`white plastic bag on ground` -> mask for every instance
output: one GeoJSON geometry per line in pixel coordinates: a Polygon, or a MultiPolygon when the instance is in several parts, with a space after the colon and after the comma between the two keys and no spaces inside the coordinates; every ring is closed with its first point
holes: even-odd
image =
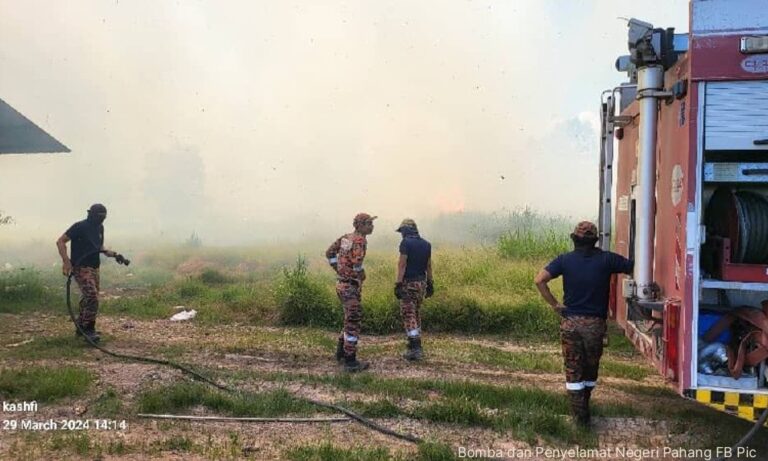
{"type": "Polygon", "coordinates": [[[189,320],[195,317],[197,312],[195,312],[197,311],[193,309],[188,311],[186,310],[182,311],[175,314],[169,319],[172,321],[182,321],[189,320]]]}

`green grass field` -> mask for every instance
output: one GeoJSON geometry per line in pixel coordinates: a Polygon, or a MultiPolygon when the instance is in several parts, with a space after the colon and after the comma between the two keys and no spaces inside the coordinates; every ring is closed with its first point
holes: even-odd
{"type": "MultiPolygon", "coordinates": [[[[132,459],[181,456],[185,459],[394,460],[454,460],[459,446],[479,448],[497,446],[597,447],[625,443],[649,447],[661,443],[686,447],[730,445],[749,427],[747,423],[682,399],[668,387],[614,326],[601,368],[600,387],[592,407],[598,425],[593,432],[577,429],[569,419],[558,336],[558,317],[544,304],[531,280],[553,255],[568,249],[568,241],[553,232],[537,232],[520,228],[498,234],[493,245],[437,245],[433,253],[436,293],[422,309],[426,360],[410,365],[400,359],[404,344],[397,301],[392,292],[397,252],[372,245],[366,261],[367,280],[363,292],[364,321],[360,355],[374,363],[371,371],[357,376],[341,373],[332,357],[336,335],[341,326],[341,311],[334,289],[334,277],[321,255],[325,246],[306,244],[297,248],[217,248],[195,247],[150,248],[137,251],[129,268],[106,262],[102,271],[102,308],[99,323],[106,347],[125,352],[175,360],[242,392],[232,396],[162,367],[107,358],[74,337],[65,309],[63,279],[57,266],[34,265],[0,271],[0,398],[8,400],[37,399],[43,407],[38,417],[69,415],[79,408],[86,417],[128,420],[129,430],[68,433],[5,432],[0,452],[3,459],[126,457],[132,459]],[[353,424],[263,425],[154,421],[137,418],[138,413],[280,417],[330,416],[329,411],[307,404],[304,397],[344,405],[391,428],[416,433],[426,441],[416,447],[395,441],[353,424]],[[168,322],[178,306],[195,309],[199,315],[190,322],[168,322]]],[[[559,282],[552,284],[557,297],[561,295],[559,282]]]]}
{"type": "MultiPolygon", "coordinates": [[[[293,325],[340,328],[341,315],[334,289],[334,275],[321,257],[304,254],[292,254],[290,250],[268,252],[254,269],[225,253],[214,258],[209,249],[172,250],[158,249],[145,255],[128,268],[117,267],[105,261],[101,275],[103,291],[102,313],[147,320],[168,318],[175,312],[173,308],[181,305],[198,310],[198,321],[209,324],[244,323],[256,325],[293,325]]],[[[545,264],[547,256],[530,259],[508,257],[500,248],[440,248],[434,253],[435,296],[425,303],[422,314],[425,329],[436,332],[479,333],[496,333],[520,337],[551,339],[556,331],[557,317],[544,308],[532,281],[536,271],[545,264]]],[[[64,296],[64,279],[57,268],[26,269],[0,272],[0,313],[19,313],[31,311],[60,312],[64,296]]],[[[392,333],[400,330],[399,307],[392,293],[396,254],[373,250],[366,259],[366,281],[363,294],[365,332],[375,334],[392,333]]],[[[73,303],[77,303],[78,291],[73,282],[73,303]]]]}

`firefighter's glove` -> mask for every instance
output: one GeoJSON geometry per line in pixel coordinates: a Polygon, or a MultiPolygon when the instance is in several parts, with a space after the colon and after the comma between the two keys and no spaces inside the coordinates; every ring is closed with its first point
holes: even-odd
{"type": "Polygon", "coordinates": [[[115,257],[116,262],[122,265],[128,266],[130,264],[130,260],[129,260],[122,255],[120,254],[116,254],[115,257]]]}
{"type": "Polygon", "coordinates": [[[426,290],[425,295],[426,299],[434,295],[434,287],[433,280],[427,280],[426,290]]]}
{"type": "Polygon", "coordinates": [[[394,287],[394,291],[395,297],[399,300],[403,299],[405,297],[406,291],[405,287],[403,283],[404,282],[397,282],[394,287]]]}

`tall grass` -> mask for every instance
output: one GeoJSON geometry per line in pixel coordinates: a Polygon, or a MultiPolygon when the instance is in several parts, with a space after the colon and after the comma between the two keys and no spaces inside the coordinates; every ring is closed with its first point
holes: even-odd
{"type": "MultiPolygon", "coordinates": [[[[194,321],[211,324],[242,323],[265,325],[300,325],[336,329],[341,325],[342,309],[335,293],[333,275],[320,255],[313,257],[296,257],[290,248],[228,248],[180,247],[158,249],[138,254],[129,270],[106,262],[103,266],[102,286],[108,295],[103,300],[101,313],[148,319],[168,318],[175,313],[174,306],[181,305],[198,310],[194,321]]],[[[500,217],[485,227],[484,235],[496,235],[497,241],[493,247],[434,246],[433,261],[436,294],[424,303],[421,311],[424,330],[434,332],[487,333],[556,338],[557,317],[546,308],[532,282],[534,275],[552,256],[567,249],[567,231],[562,230],[564,222],[526,211],[500,217]]],[[[403,329],[399,305],[392,292],[398,255],[395,246],[390,251],[370,250],[365,262],[367,277],[362,290],[363,332],[370,334],[399,332],[403,329]]],[[[21,312],[38,309],[45,304],[62,305],[61,276],[50,270],[0,272],[0,312],[21,312]]],[[[441,219],[464,221],[472,217],[454,216],[441,219]]],[[[553,288],[558,296],[560,289],[556,281],[553,288]]],[[[73,297],[79,296],[75,286],[73,297]]]]}
{"type": "Polygon", "coordinates": [[[47,310],[56,301],[55,290],[48,286],[39,270],[32,268],[21,268],[8,271],[0,271],[0,313],[17,313],[29,308],[39,309],[44,306],[47,310]]]}
{"type": "MultiPolygon", "coordinates": [[[[311,259],[300,256],[291,264],[272,270],[272,262],[265,262],[261,271],[238,272],[232,269],[207,267],[195,274],[166,276],[167,282],[133,291],[118,297],[107,296],[102,303],[101,313],[145,319],[166,319],[175,313],[174,306],[182,305],[199,311],[195,322],[222,324],[234,322],[267,325],[307,326],[336,329],[340,327],[343,311],[335,293],[333,273],[319,257],[311,259]]],[[[495,248],[438,248],[433,253],[435,295],[424,303],[421,310],[424,330],[433,332],[488,333],[538,337],[553,341],[556,337],[557,318],[543,303],[532,281],[535,274],[546,261],[502,257],[495,248]]],[[[365,260],[367,277],[362,290],[363,331],[368,334],[392,333],[403,330],[399,304],[392,291],[394,281],[397,252],[371,251],[365,260]]],[[[35,302],[28,301],[39,295],[41,283],[48,283],[34,272],[28,272],[30,295],[23,306],[0,300],[0,310],[14,308],[13,313],[35,308],[35,302]]],[[[76,285],[73,289],[73,302],[79,296],[76,285]]],[[[6,284],[15,287],[19,282],[6,280],[6,284]]],[[[559,283],[554,283],[553,290],[559,295],[559,283]]],[[[53,290],[43,288],[43,294],[53,290]]],[[[53,302],[63,304],[63,298],[53,302]]]]}
{"type": "Polygon", "coordinates": [[[499,252],[502,256],[507,258],[530,259],[538,260],[548,258],[552,258],[571,249],[571,243],[567,234],[558,233],[553,230],[538,232],[518,229],[514,231],[510,231],[506,233],[499,238],[498,246],[499,252]]]}
{"type": "Polygon", "coordinates": [[[564,217],[543,215],[527,208],[519,212],[511,213],[506,222],[506,226],[496,237],[497,248],[501,257],[528,260],[543,260],[551,258],[570,249],[571,245],[569,235],[570,224],[564,217]]]}
{"type": "Polygon", "coordinates": [[[9,310],[12,304],[40,302],[46,300],[47,290],[39,271],[33,268],[23,268],[7,271],[0,271],[0,311],[9,310]]]}
{"type": "Polygon", "coordinates": [[[34,269],[21,268],[16,270],[0,272],[0,301],[19,301],[31,299],[41,299],[45,292],[45,287],[38,271],[34,269]]]}
{"type": "Polygon", "coordinates": [[[437,217],[427,226],[431,228],[430,235],[439,243],[481,245],[495,245],[501,236],[520,230],[527,232],[538,233],[544,231],[552,231],[566,235],[572,226],[571,219],[563,216],[544,214],[528,208],[516,210],[509,210],[491,213],[471,212],[464,212],[444,214],[437,217]]]}
{"type": "Polygon", "coordinates": [[[340,311],[335,305],[335,299],[329,294],[328,289],[315,279],[310,276],[306,259],[300,255],[292,268],[283,268],[283,277],[277,287],[276,293],[279,305],[279,316],[281,323],[288,325],[321,326],[328,327],[340,325],[340,311]]]}

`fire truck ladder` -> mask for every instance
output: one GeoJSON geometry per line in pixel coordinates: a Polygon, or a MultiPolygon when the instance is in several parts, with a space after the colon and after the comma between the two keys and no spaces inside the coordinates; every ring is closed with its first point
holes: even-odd
{"type": "Polygon", "coordinates": [[[599,231],[599,247],[604,250],[610,250],[611,242],[612,218],[612,194],[613,180],[614,132],[615,96],[615,91],[606,89],[601,96],[601,125],[599,179],[600,177],[599,204],[599,217],[598,221],[599,231]]]}
{"type": "Polygon", "coordinates": [[[600,180],[599,201],[599,213],[598,224],[600,233],[599,238],[599,247],[606,251],[611,249],[612,223],[612,211],[614,140],[614,128],[625,126],[632,118],[627,116],[616,115],[616,94],[623,95],[622,90],[634,89],[635,85],[625,85],[611,90],[605,90],[601,96],[601,107],[600,111],[601,121],[600,153],[599,176],[600,180]]]}

